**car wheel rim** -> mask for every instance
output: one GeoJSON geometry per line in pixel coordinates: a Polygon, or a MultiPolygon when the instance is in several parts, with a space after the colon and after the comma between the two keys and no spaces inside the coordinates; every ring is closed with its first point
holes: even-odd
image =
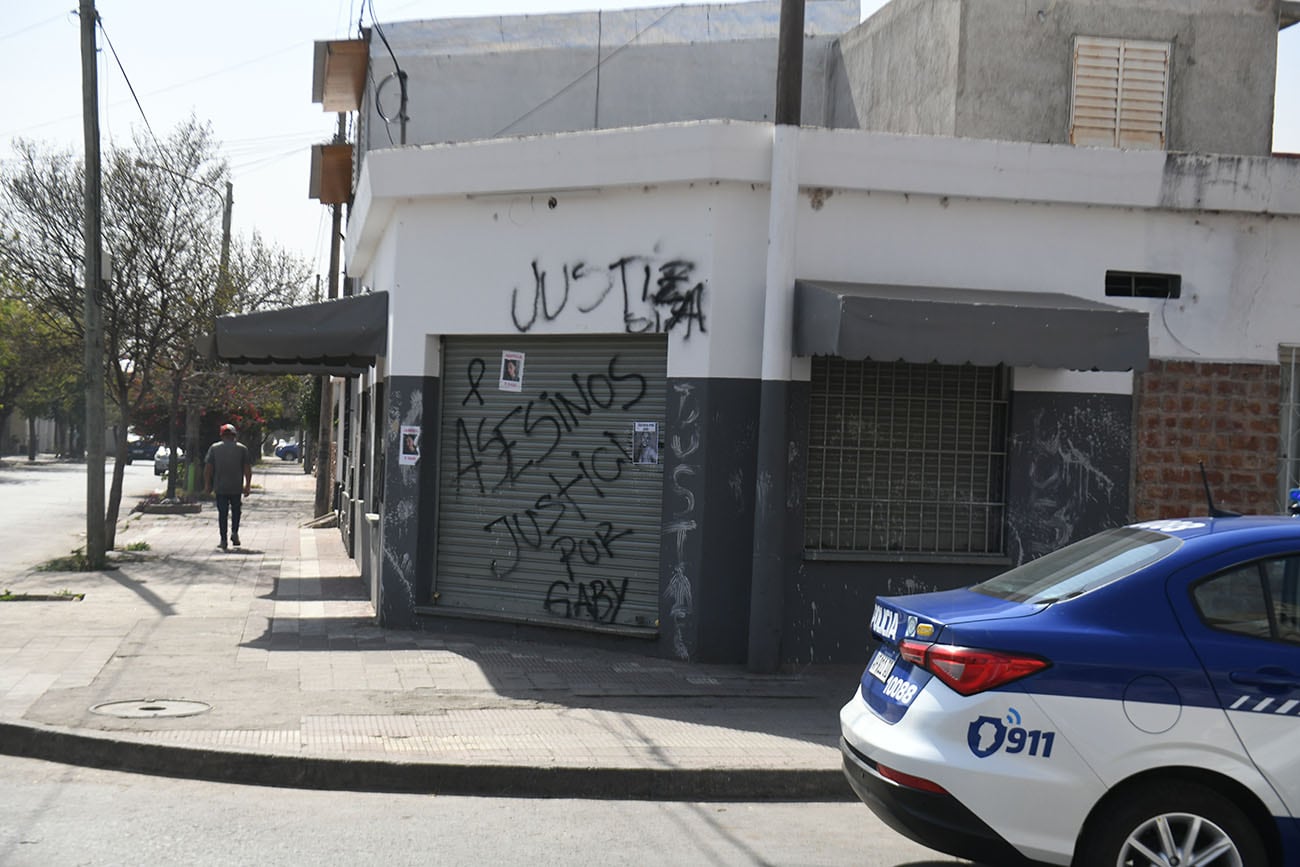
{"type": "Polygon", "coordinates": [[[1184,813],[1168,813],[1151,818],[1135,829],[1126,839],[1117,859],[1117,867],[1212,867],[1243,867],[1242,859],[1235,843],[1221,827],[1203,817],[1184,813]]]}

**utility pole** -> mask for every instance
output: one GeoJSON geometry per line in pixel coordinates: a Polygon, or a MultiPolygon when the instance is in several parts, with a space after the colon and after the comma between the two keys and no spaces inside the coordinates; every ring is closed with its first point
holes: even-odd
{"type": "Polygon", "coordinates": [[[83,102],[83,125],[85,149],[85,197],[84,298],[83,305],[86,418],[87,525],[86,556],[87,566],[93,571],[105,566],[106,544],[104,472],[105,468],[105,406],[104,337],[100,298],[104,283],[102,262],[100,212],[101,202],[96,40],[97,15],[93,0],[79,0],[83,102]]]}
{"type": "MultiPolygon", "coordinates": [[[[332,478],[331,452],[333,411],[331,377],[324,373],[320,378],[320,410],[316,448],[315,516],[320,517],[332,510],[331,496],[332,478]]],[[[328,284],[328,296],[331,300],[339,297],[340,245],[342,215],[342,205],[336,202],[332,207],[332,216],[328,284]]],[[[334,140],[336,144],[344,142],[346,127],[346,114],[341,111],[338,115],[338,128],[334,140]]]]}
{"type": "MultiPolygon", "coordinates": [[[[222,235],[217,283],[212,301],[212,313],[211,334],[216,335],[216,321],[230,301],[229,266],[233,201],[233,182],[227,179],[223,199],[222,235]]],[[[186,413],[186,439],[187,487],[191,493],[198,491],[201,486],[200,408],[192,398],[188,403],[186,413]]],[[[220,195],[220,191],[203,181],[183,175],[186,179],[204,186],[220,195]]]]}
{"type": "Polygon", "coordinates": [[[222,238],[219,263],[218,290],[214,303],[214,330],[216,317],[225,312],[225,308],[231,301],[230,295],[229,264],[231,240],[231,227],[233,203],[233,182],[226,179],[223,210],[222,238]]]}
{"type": "Polygon", "coordinates": [[[782,0],[780,16],[775,116],[772,157],[760,399],[755,494],[754,539],[751,580],[748,667],[753,672],[770,673],[779,669],[784,609],[787,490],[789,486],[787,415],[789,410],[792,346],[798,185],[798,132],[800,128],[804,25],[804,0],[782,0]]]}

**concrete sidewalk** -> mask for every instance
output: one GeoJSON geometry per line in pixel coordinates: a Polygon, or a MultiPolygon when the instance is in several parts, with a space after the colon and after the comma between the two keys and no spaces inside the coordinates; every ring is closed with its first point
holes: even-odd
{"type": "Polygon", "coordinates": [[[245,501],[241,549],[218,551],[215,511],[208,503],[200,515],[130,515],[118,526],[117,548],[147,542],[147,551],[117,554],[119,568],[99,573],[0,572],[0,589],[29,594],[85,593],[84,600],[0,602],[0,752],[100,767],[242,783],[338,789],[565,797],[584,796],[648,799],[852,799],[839,768],[837,708],[852,695],[860,668],[834,666],[772,676],[751,676],[743,667],[692,665],[640,655],[538,643],[378,629],[357,569],[346,557],[338,531],[308,529],[315,478],[274,460],[255,469],[253,495],[245,501]]]}

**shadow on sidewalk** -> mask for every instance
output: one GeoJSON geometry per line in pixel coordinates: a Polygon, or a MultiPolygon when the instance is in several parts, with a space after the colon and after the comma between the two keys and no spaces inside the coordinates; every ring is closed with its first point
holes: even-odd
{"type": "Polygon", "coordinates": [[[689,663],[637,653],[519,639],[489,637],[469,630],[454,632],[407,631],[376,627],[371,616],[356,616],[356,603],[369,603],[364,584],[357,577],[280,578],[270,599],[338,603],[339,616],[313,616],[269,621],[261,634],[240,646],[276,653],[324,652],[353,654],[382,651],[396,666],[426,668],[431,682],[451,685],[406,689],[398,702],[407,713],[435,712],[448,700],[463,701],[467,695],[492,696],[529,705],[542,704],[643,715],[682,722],[715,725],[830,746],[838,743],[838,710],[856,689],[861,666],[815,666],[796,673],[753,675],[742,666],[689,663]]]}
{"type": "Polygon", "coordinates": [[[134,593],[158,612],[162,617],[170,617],[176,614],[175,608],[155,593],[144,586],[144,582],[132,578],[126,566],[120,566],[116,569],[102,573],[116,584],[134,593]]]}

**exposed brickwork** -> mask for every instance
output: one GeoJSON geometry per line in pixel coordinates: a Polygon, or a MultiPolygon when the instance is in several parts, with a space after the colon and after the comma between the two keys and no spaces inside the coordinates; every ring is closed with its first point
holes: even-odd
{"type": "Polygon", "coordinates": [[[1153,360],[1148,371],[1137,376],[1136,518],[1142,520],[1206,513],[1207,504],[1198,462],[1203,461],[1217,506],[1246,514],[1275,513],[1279,440],[1280,369],[1277,365],[1209,363],[1153,360]]]}

